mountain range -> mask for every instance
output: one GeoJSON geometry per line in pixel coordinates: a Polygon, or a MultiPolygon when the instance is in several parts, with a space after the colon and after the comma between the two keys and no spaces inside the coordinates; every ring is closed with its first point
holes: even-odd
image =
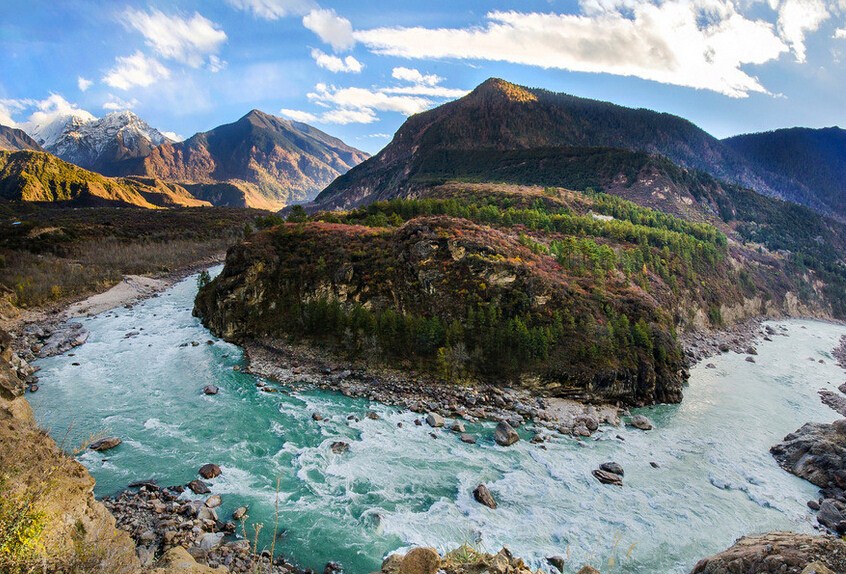
{"type": "Polygon", "coordinates": [[[147,156],[128,167],[126,173],[149,175],[166,180],[200,185],[195,187],[197,194],[208,196],[220,188],[219,183],[228,183],[243,191],[243,205],[254,207],[280,208],[288,204],[311,199],[339,175],[368,158],[367,154],[349,146],[340,140],[306,124],[276,117],[257,110],[253,110],[239,120],[193,136],[184,142],[163,144],[157,147],[147,156]]]}
{"type": "MultiPolygon", "coordinates": [[[[508,178],[524,183],[564,185],[568,181],[555,181],[566,172],[589,172],[599,187],[619,184],[618,173],[603,173],[596,150],[631,150],[664,157],[680,167],[705,172],[721,180],[812,207],[825,214],[846,218],[846,208],[834,192],[820,193],[818,184],[811,184],[797,168],[790,169],[778,161],[768,161],[755,155],[742,139],[719,140],[685,119],[672,115],[515,85],[492,77],[463,98],[409,118],[386,147],[373,158],[340,177],[318,196],[315,206],[321,209],[348,208],[391,197],[411,195],[422,185],[458,179],[496,181],[503,170],[510,171],[508,178]],[[582,153],[589,149],[591,158],[587,166],[582,153]]],[[[818,173],[835,192],[846,174],[840,163],[818,173]]],[[[794,145],[804,150],[799,154],[811,161],[804,167],[810,172],[821,159],[809,140],[796,139],[794,145]]],[[[761,134],[756,137],[768,141],[772,136],[761,134]]]]}
{"type": "Polygon", "coordinates": [[[29,122],[23,126],[29,133],[5,127],[0,132],[0,148],[12,150],[45,150],[65,161],[106,176],[142,176],[178,183],[200,200],[214,205],[278,209],[292,202],[310,200],[336,177],[366,159],[368,155],[309,125],[280,118],[254,110],[237,121],[195,135],[182,143],[172,140],[130,111],[114,112],[99,119],[81,109],[41,122],[29,122]]]}

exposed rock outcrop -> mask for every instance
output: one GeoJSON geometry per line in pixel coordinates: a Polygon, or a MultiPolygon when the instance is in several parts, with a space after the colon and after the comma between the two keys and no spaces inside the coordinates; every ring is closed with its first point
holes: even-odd
{"type": "MultiPolygon", "coordinates": [[[[816,564],[837,573],[846,572],[846,542],[830,536],[814,536],[785,532],[774,532],[769,534],[741,538],[730,548],[723,552],[698,562],[690,574],[808,574],[807,567],[816,564]]],[[[816,573],[823,574],[826,572],[818,568],[816,573]]]]}

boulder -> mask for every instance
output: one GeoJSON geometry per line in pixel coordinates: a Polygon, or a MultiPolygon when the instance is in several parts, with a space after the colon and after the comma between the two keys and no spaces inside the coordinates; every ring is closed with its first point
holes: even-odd
{"type": "Polygon", "coordinates": [[[600,469],[607,472],[618,475],[622,477],[624,476],[624,471],[622,467],[618,463],[614,462],[608,462],[600,465],[600,469]]]}
{"type": "Polygon", "coordinates": [[[450,429],[454,432],[460,433],[464,433],[466,429],[464,424],[460,421],[456,421],[451,425],[450,429]]]}
{"type": "Polygon", "coordinates": [[[241,506],[234,511],[232,515],[233,520],[239,521],[245,518],[247,515],[248,510],[247,507],[241,506]]]}
{"type": "Polygon", "coordinates": [[[623,486],[622,476],[617,474],[606,471],[599,469],[592,471],[593,476],[603,484],[609,484],[619,486],[623,486]]]}
{"type": "Polygon", "coordinates": [[[560,572],[563,574],[566,561],[564,557],[558,555],[554,556],[546,557],[546,561],[560,572]]]}
{"type": "Polygon", "coordinates": [[[496,443],[502,446],[509,446],[519,441],[520,438],[518,434],[511,425],[504,421],[502,421],[495,427],[494,438],[496,443]]]}
{"type": "Polygon", "coordinates": [[[577,573],[578,574],[601,574],[598,570],[588,565],[584,565],[577,573]]]}
{"type": "Polygon", "coordinates": [[[838,421],[834,424],[816,423],[808,423],[784,438],[782,442],[772,447],[770,451],[778,463],[783,469],[820,487],[836,486],[840,488],[846,487],[846,435],[837,430],[843,428],[844,424],[838,421]]]}
{"type": "Polygon", "coordinates": [[[369,411],[366,415],[367,418],[371,420],[378,420],[381,418],[379,414],[374,411],[369,411]]]}
{"type": "Polygon", "coordinates": [[[216,508],[222,505],[222,501],[221,496],[216,494],[209,497],[204,503],[206,507],[211,508],[216,508]]]}
{"type": "Polygon", "coordinates": [[[219,393],[219,389],[220,388],[215,385],[211,384],[210,385],[206,385],[203,389],[203,393],[206,395],[215,395],[219,393]]]}
{"type": "Polygon", "coordinates": [[[103,451],[111,449],[116,447],[122,443],[121,439],[117,437],[105,437],[107,438],[100,439],[93,442],[89,445],[89,449],[96,451],[103,451]]]}
{"type": "Polygon", "coordinates": [[[429,413],[426,417],[426,423],[431,427],[436,428],[443,427],[445,423],[444,418],[440,415],[436,413],[429,413]]]}
{"type": "Polygon", "coordinates": [[[468,444],[476,444],[476,438],[469,434],[464,433],[462,434],[461,434],[459,438],[460,438],[461,442],[468,444]]]}
{"type": "Polygon", "coordinates": [[[221,470],[219,466],[215,464],[210,463],[204,465],[199,469],[198,473],[202,478],[207,479],[213,479],[221,474],[221,470]]]}
{"type": "Polygon", "coordinates": [[[647,431],[654,429],[654,424],[650,419],[643,415],[635,415],[629,420],[629,425],[641,430],[647,431]]]}
{"type": "Polygon", "coordinates": [[[473,495],[476,501],[492,509],[497,509],[497,503],[489,489],[483,484],[479,484],[473,491],[473,495]]]}
{"type": "Polygon", "coordinates": [[[324,418],[321,414],[320,414],[316,412],[312,414],[312,420],[319,422],[325,419],[324,418]]]}
{"type": "Polygon", "coordinates": [[[193,492],[198,495],[209,494],[211,491],[207,485],[203,481],[199,480],[193,480],[187,484],[188,488],[193,492]]]}
{"type": "Polygon", "coordinates": [[[331,451],[335,454],[343,454],[349,451],[350,445],[343,441],[336,441],[331,444],[331,451]]]}
{"type": "Polygon", "coordinates": [[[200,564],[190,555],[186,549],[180,546],[175,546],[166,551],[154,570],[150,571],[150,574],[228,574],[229,570],[222,566],[215,568],[200,564]]]}
{"type": "Polygon", "coordinates": [[[206,533],[201,537],[199,546],[203,550],[209,551],[221,545],[225,533],[206,533]]]}
{"type": "Polygon", "coordinates": [[[438,552],[433,548],[428,548],[422,547],[413,549],[406,554],[399,566],[398,574],[436,574],[440,568],[441,562],[438,552]]]}

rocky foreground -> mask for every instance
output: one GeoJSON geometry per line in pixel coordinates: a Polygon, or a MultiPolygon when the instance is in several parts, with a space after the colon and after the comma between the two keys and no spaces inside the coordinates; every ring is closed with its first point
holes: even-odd
{"type": "Polygon", "coordinates": [[[830,536],[811,536],[785,532],[775,532],[764,535],[744,537],[739,540],[729,549],[712,557],[700,561],[694,568],[691,574],[841,574],[846,572],[846,542],[830,536]]]}

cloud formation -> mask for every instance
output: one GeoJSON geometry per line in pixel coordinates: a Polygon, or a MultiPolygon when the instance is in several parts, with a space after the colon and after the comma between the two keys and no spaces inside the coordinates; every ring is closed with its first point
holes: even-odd
{"type": "Polygon", "coordinates": [[[300,15],[306,13],[316,5],[312,0],[227,0],[228,4],[237,9],[250,12],[255,16],[263,19],[274,20],[290,15],[300,15]]]}
{"type": "Polygon", "coordinates": [[[77,84],[80,91],[85,92],[93,85],[93,81],[85,78],[80,75],[77,79],[77,84]]]}
{"type": "Polygon", "coordinates": [[[368,124],[379,120],[378,112],[393,112],[408,116],[427,110],[445,100],[465,95],[467,90],[449,88],[439,85],[442,80],[439,76],[422,74],[416,68],[393,68],[392,74],[394,78],[411,84],[367,88],[357,87],[338,87],[320,83],[307,96],[312,103],[326,110],[319,114],[300,110],[282,109],[279,113],[297,121],[344,125],[353,123],[368,124]]]}
{"type": "Polygon", "coordinates": [[[335,73],[341,72],[360,73],[364,67],[362,63],[352,56],[347,56],[343,59],[337,56],[327,54],[318,49],[312,49],[311,56],[319,67],[323,68],[335,73]]]}
{"type": "Polygon", "coordinates": [[[125,100],[111,94],[109,94],[109,98],[102,106],[102,108],[108,111],[119,111],[130,110],[136,107],[140,103],[137,99],[133,98],[129,100],[125,100]]]}
{"type": "MultiPolygon", "coordinates": [[[[150,12],[130,9],[123,14],[122,19],[125,25],[140,32],[144,37],[147,45],[155,51],[161,58],[174,60],[195,68],[203,66],[209,57],[215,55],[227,39],[227,35],[218,25],[196,12],[190,17],[183,17],[173,14],[166,14],[153,8],[150,12]]],[[[220,61],[215,57],[212,67],[218,67],[220,61]]]]}
{"type": "Polygon", "coordinates": [[[330,45],[337,51],[345,51],[351,49],[355,44],[352,26],[349,20],[343,17],[337,15],[335,11],[331,9],[316,9],[308,13],[303,19],[303,25],[308,29],[313,32],[324,42],[330,45]]]}
{"type": "MultiPolygon", "coordinates": [[[[484,25],[462,28],[386,27],[354,32],[354,38],[375,53],[412,59],[447,59],[496,61],[572,71],[632,76],[663,83],[714,91],[733,97],[745,97],[752,92],[767,92],[758,79],[744,68],[776,59],[793,47],[798,56],[800,31],[808,29],[808,24],[797,24],[789,10],[783,27],[792,37],[790,44],[780,37],[772,23],[748,18],[739,12],[733,0],[582,0],[582,14],[528,13],[513,11],[488,12],[484,25]]],[[[785,0],[789,2],[815,2],[820,0],[785,0]]]]}
{"type": "Polygon", "coordinates": [[[116,89],[127,90],[137,86],[146,87],[162,79],[170,78],[170,71],[157,60],[146,56],[140,51],[136,51],[133,55],[116,58],[116,64],[103,78],[103,82],[116,89]]]}

